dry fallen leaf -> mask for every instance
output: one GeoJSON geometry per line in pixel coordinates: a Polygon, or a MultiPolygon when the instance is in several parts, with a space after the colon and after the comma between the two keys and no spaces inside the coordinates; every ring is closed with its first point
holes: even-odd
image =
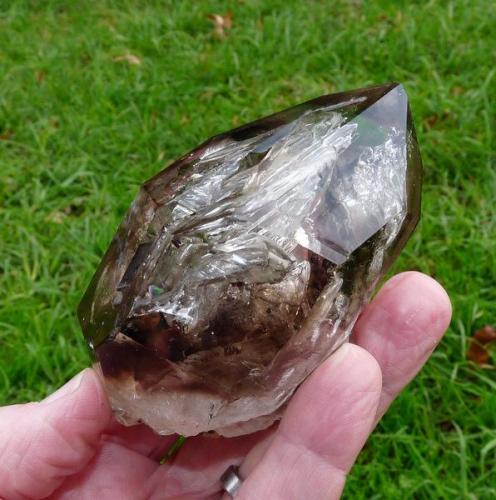
{"type": "Polygon", "coordinates": [[[429,128],[433,128],[435,126],[440,122],[447,120],[452,116],[452,114],[450,110],[446,110],[440,115],[436,113],[435,113],[424,120],[425,125],[429,128]]]}
{"type": "Polygon", "coordinates": [[[433,128],[431,127],[435,126],[439,119],[439,115],[436,113],[426,118],[424,121],[428,128],[433,128]]]}
{"type": "Polygon", "coordinates": [[[6,141],[8,140],[14,135],[12,130],[7,129],[3,131],[0,131],[0,141],[6,141]]]}
{"type": "Polygon", "coordinates": [[[225,38],[227,30],[228,32],[232,27],[232,20],[233,16],[231,12],[228,12],[224,14],[212,14],[208,15],[208,17],[214,25],[214,31],[216,35],[220,38],[225,38]]]}
{"type": "Polygon", "coordinates": [[[113,57],[113,61],[116,62],[120,62],[124,61],[130,64],[131,65],[136,65],[138,66],[142,64],[142,63],[141,59],[137,56],[133,54],[123,54],[125,55],[113,57]]]}
{"type": "Polygon", "coordinates": [[[45,72],[41,71],[36,71],[35,74],[35,78],[38,83],[42,83],[45,79],[46,75],[45,76],[45,72]]]}
{"type": "Polygon", "coordinates": [[[490,354],[488,349],[491,343],[496,342],[496,329],[489,325],[487,325],[475,332],[470,340],[470,346],[466,357],[471,361],[479,365],[483,365],[488,364],[490,358],[490,354]]]}

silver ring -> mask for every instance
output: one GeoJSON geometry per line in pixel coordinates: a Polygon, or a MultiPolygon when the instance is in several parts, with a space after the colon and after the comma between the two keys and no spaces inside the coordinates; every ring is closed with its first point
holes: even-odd
{"type": "Polygon", "coordinates": [[[239,467],[231,465],[226,470],[222,475],[220,480],[225,490],[233,499],[241,486],[243,481],[239,475],[239,467]]]}

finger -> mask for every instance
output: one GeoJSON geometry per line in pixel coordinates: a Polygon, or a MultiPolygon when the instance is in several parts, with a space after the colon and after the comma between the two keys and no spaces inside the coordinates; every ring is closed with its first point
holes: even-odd
{"type": "Polygon", "coordinates": [[[66,477],[76,473],[86,466],[96,452],[102,432],[109,422],[111,412],[101,385],[95,373],[91,369],[86,369],[60,389],[42,402],[0,408],[0,498],[17,499],[31,499],[44,498],[52,493],[66,477]]]}
{"type": "MultiPolygon", "coordinates": [[[[50,500],[90,500],[94,499],[109,500],[141,499],[148,498],[143,491],[145,483],[158,466],[157,462],[127,448],[111,442],[104,442],[91,462],[79,473],[68,478],[56,492],[50,496],[50,500]]],[[[162,497],[163,499],[166,485],[162,483],[162,497]]]]}
{"type": "MultiPolygon", "coordinates": [[[[236,498],[245,499],[259,498],[290,499],[312,498],[316,500],[338,498],[343,488],[346,476],[371,430],[380,397],[381,385],[381,375],[379,366],[373,357],[360,347],[349,344],[342,347],[319,367],[305,382],[292,399],[278,428],[260,460],[251,473],[242,465],[240,475],[247,477],[236,498]]],[[[246,463],[250,463],[250,454],[260,454],[256,447],[248,456],[246,463]]]]}
{"type": "Polygon", "coordinates": [[[158,500],[163,498],[164,484],[167,484],[167,493],[172,496],[176,495],[186,498],[198,496],[203,499],[208,495],[218,493],[219,489],[219,478],[229,465],[240,462],[257,443],[263,440],[272,432],[268,429],[253,434],[232,438],[201,436],[189,438],[172,461],[161,466],[157,469],[149,481],[146,497],[150,500],[158,500]]]}
{"type": "Polygon", "coordinates": [[[446,292],[434,279],[417,272],[408,272],[397,275],[388,281],[360,317],[354,329],[353,341],[371,353],[377,360],[381,368],[383,380],[383,386],[378,413],[378,419],[382,416],[392,401],[419,371],[439,342],[448,326],[451,318],[451,304],[446,292]]]}
{"type": "Polygon", "coordinates": [[[178,438],[178,434],[164,436],[158,435],[149,427],[143,424],[126,427],[112,420],[109,426],[105,429],[105,433],[103,437],[104,441],[118,444],[126,448],[158,462],[163,457],[178,438]]]}

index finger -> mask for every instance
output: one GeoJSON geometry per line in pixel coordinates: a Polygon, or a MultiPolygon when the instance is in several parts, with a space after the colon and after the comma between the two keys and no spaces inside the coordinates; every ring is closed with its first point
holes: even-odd
{"type": "Polygon", "coordinates": [[[383,386],[377,416],[381,417],[398,394],[414,377],[423,366],[449,326],[452,311],[449,297],[443,288],[433,279],[419,272],[404,272],[390,279],[383,287],[371,303],[367,306],[357,322],[352,339],[356,343],[371,353],[377,360],[381,369],[383,380],[383,386]]]}

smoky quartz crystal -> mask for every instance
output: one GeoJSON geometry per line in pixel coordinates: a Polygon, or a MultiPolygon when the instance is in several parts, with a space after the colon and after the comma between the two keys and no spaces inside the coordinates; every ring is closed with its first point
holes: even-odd
{"type": "Polygon", "coordinates": [[[394,83],[320,97],[220,135],[215,136],[143,184],[102,261],[80,305],[79,318],[118,420],[129,425],[142,421],[161,434],[179,433],[188,436],[211,431],[233,437],[264,428],[279,418],[286,402],[307,376],[347,338],[363,305],[368,301],[377,282],[401,250],[419,219],[422,166],[406,94],[403,86],[394,83]]]}

